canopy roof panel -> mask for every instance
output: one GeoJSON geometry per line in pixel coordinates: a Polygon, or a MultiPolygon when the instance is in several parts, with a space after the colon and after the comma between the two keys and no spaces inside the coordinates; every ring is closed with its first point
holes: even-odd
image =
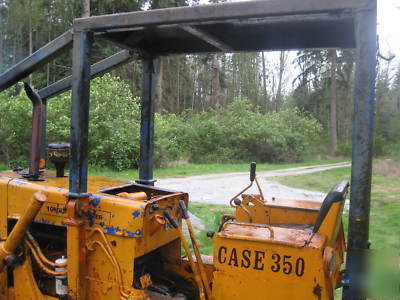
{"type": "Polygon", "coordinates": [[[89,30],[97,32],[97,35],[113,42],[124,48],[154,55],[213,52],[229,52],[246,51],[307,49],[314,48],[355,48],[354,23],[356,10],[367,8],[368,0],[266,0],[264,1],[251,1],[189,7],[181,7],[92,17],[77,19],[74,24],[74,30],[89,30]]]}

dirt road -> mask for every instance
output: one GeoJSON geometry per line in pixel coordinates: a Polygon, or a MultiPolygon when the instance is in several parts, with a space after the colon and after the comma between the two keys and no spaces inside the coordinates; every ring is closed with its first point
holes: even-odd
{"type": "MultiPolygon", "coordinates": [[[[249,172],[241,172],[239,173],[229,173],[202,175],[179,178],[160,179],[157,183],[157,186],[164,187],[171,189],[188,192],[190,201],[211,204],[228,204],[230,198],[242,189],[249,184],[249,172]]],[[[303,174],[350,166],[349,162],[335,164],[300,167],[270,171],[261,171],[256,173],[265,196],[266,200],[270,200],[273,197],[279,198],[302,199],[317,201],[322,201],[326,194],[317,192],[293,188],[280,184],[272,179],[273,177],[303,174]]],[[[252,191],[256,192],[256,188],[252,186],[252,191]]]]}

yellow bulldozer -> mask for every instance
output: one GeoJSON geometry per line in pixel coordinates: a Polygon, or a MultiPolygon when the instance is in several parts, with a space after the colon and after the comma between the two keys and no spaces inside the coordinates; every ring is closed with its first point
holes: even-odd
{"type": "Polygon", "coordinates": [[[76,19],[73,28],[0,75],[0,91],[12,86],[57,56],[73,48],[73,75],[38,90],[25,83],[26,94],[33,102],[32,132],[29,168],[21,168],[0,172],[0,300],[105,299],[199,299],[203,300],[274,299],[334,299],[334,289],[344,286],[343,299],[365,299],[362,280],[365,269],[364,251],[368,250],[368,224],[370,191],[376,42],[376,1],[366,0],[272,0],[229,3],[118,14],[76,19]],[[333,187],[322,203],[302,200],[277,199],[265,200],[257,180],[255,163],[251,164],[249,185],[227,201],[236,211],[231,215],[223,215],[218,231],[206,233],[214,245],[213,256],[201,255],[188,211],[189,194],[155,186],[153,176],[154,136],[154,102],[159,55],[320,48],[355,48],[357,60],[353,145],[353,162],[348,241],[346,245],[342,216],[349,183],[345,180],[333,187]],[[140,58],[143,63],[139,180],[127,182],[108,178],[88,176],[88,139],[90,80],[134,58],[140,58]],[[71,127],[70,143],[46,143],[46,104],[49,99],[72,88],[71,127]],[[91,46],[94,38],[103,38],[127,49],[90,66],[91,46]],[[258,194],[246,194],[255,182],[259,190],[258,194]],[[182,223],[187,223],[188,235],[182,230],[182,223]],[[48,170],[49,162],[54,163],[55,171],[48,170]],[[346,269],[342,268],[347,249],[346,269]],[[69,162],[69,172],[64,171],[69,162]]]}

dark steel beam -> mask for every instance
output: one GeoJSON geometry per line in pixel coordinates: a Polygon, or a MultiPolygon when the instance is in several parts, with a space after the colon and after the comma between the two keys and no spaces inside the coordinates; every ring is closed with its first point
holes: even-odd
{"type": "Polygon", "coordinates": [[[36,51],[31,55],[10,68],[0,75],[0,92],[6,89],[21,80],[28,76],[33,72],[41,67],[54,58],[67,51],[72,47],[72,32],[70,31],[65,32],[65,33],[36,51]]]}
{"type": "Polygon", "coordinates": [[[142,59],[143,67],[142,87],[141,104],[141,118],[140,141],[140,150],[139,173],[139,180],[136,181],[142,184],[153,185],[155,181],[153,178],[154,156],[154,101],[156,93],[156,89],[157,73],[159,65],[159,61],[158,58],[146,57],[142,59]]]}
{"type": "Polygon", "coordinates": [[[377,43],[376,24],[377,18],[376,13],[376,0],[371,0],[369,8],[357,12],[355,21],[356,49],[356,66],[354,100],[352,149],[352,164],[351,185],[347,256],[343,295],[343,299],[349,300],[360,299],[366,299],[364,284],[365,275],[367,270],[367,255],[369,247],[369,225],[372,169],[373,140],[375,102],[375,86],[377,43]]]}
{"type": "Polygon", "coordinates": [[[233,49],[229,46],[224,43],[217,38],[204,31],[203,31],[192,26],[181,26],[182,29],[191,34],[211,45],[220,50],[224,52],[233,52],[233,49]]]}
{"type": "MultiPolygon", "coordinates": [[[[102,75],[119,66],[129,61],[133,58],[133,54],[127,50],[123,50],[111,56],[96,63],[91,66],[90,77],[95,78],[102,75]]],[[[72,87],[72,76],[68,76],[44,88],[39,91],[39,95],[44,99],[49,99],[58,95],[68,90],[72,87]]]]}
{"type": "Polygon", "coordinates": [[[88,166],[88,137],[89,117],[90,83],[90,66],[91,50],[93,42],[93,33],[86,31],[74,31],[72,75],[73,79],[72,86],[71,124],[70,135],[70,140],[71,152],[69,166],[70,166],[69,181],[69,198],[66,205],[69,218],[66,220],[67,230],[67,253],[76,259],[68,263],[68,299],[87,299],[87,256],[85,244],[86,236],[86,220],[85,215],[82,211],[82,206],[87,205],[89,196],[87,192],[88,166]]]}
{"type": "Polygon", "coordinates": [[[209,21],[216,21],[220,22],[229,19],[243,19],[280,15],[284,15],[308,13],[317,13],[342,11],[348,9],[359,9],[367,6],[369,0],[340,0],[332,1],[310,0],[293,0],[289,1],[275,0],[267,1],[253,1],[226,3],[210,5],[205,5],[190,7],[183,7],[160,9],[141,12],[133,12],[76,19],[74,22],[74,29],[106,30],[116,28],[123,28],[135,26],[148,26],[170,24],[188,23],[193,22],[197,24],[209,21]]]}
{"type": "Polygon", "coordinates": [[[74,32],[73,51],[73,65],[72,74],[73,78],[72,87],[71,127],[70,145],[71,145],[70,165],[69,188],[70,193],[79,194],[87,193],[88,159],[88,136],[89,114],[90,80],[90,55],[93,39],[93,35],[89,32],[82,31],[80,32],[74,32]]]}

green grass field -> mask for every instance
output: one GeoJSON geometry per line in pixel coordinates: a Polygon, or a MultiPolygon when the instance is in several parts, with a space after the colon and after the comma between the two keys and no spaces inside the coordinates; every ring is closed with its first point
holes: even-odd
{"type": "MultiPolygon", "coordinates": [[[[195,175],[210,174],[233,172],[249,172],[249,163],[233,163],[229,164],[211,163],[209,164],[191,164],[154,169],[154,178],[165,178],[182,177],[195,175]]],[[[94,176],[100,176],[124,180],[133,180],[138,179],[139,174],[137,169],[117,171],[106,168],[89,167],[89,175],[94,176]]],[[[309,160],[304,162],[294,163],[279,163],[273,164],[265,163],[257,165],[257,171],[264,171],[281,169],[305,166],[339,163],[346,160],[309,160]]],[[[0,163],[0,171],[10,169],[7,165],[0,163]]],[[[47,168],[54,169],[51,163],[48,163],[47,168]]]]}
{"type": "MultiPolygon", "coordinates": [[[[399,178],[386,176],[381,174],[374,173],[372,181],[371,203],[370,236],[372,244],[372,249],[393,249],[400,250],[400,189],[399,178]]],[[[288,186],[318,191],[327,192],[338,182],[343,179],[350,179],[350,168],[340,168],[331,170],[303,175],[298,175],[275,178],[281,183],[288,186]]],[[[344,218],[346,225],[348,215],[346,211],[344,218]]]]}
{"type": "MultiPolygon", "coordinates": [[[[371,198],[370,230],[371,250],[369,281],[369,286],[371,299],[389,300],[396,299],[400,299],[400,294],[399,290],[400,284],[400,260],[399,256],[400,248],[400,178],[396,176],[397,172],[382,172],[379,170],[386,170],[380,166],[381,162],[375,162],[377,172],[373,172],[371,198]]],[[[326,192],[336,183],[343,179],[350,179],[350,168],[341,168],[331,170],[303,175],[276,178],[280,183],[294,187],[326,192]]],[[[348,211],[344,211],[344,218],[345,230],[347,233],[348,215],[348,211]]],[[[335,292],[335,299],[341,299],[341,288],[335,292]]]]}
{"type": "MultiPolygon", "coordinates": [[[[209,164],[192,164],[154,169],[154,178],[182,177],[194,175],[210,174],[234,172],[249,172],[249,163],[224,164],[216,163],[211,163],[209,164]]],[[[282,169],[296,167],[317,165],[324,164],[329,164],[341,162],[345,160],[314,160],[310,161],[306,161],[298,163],[291,163],[271,164],[265,163],[257,165],[257,170],[262,171],[282,169]]],[[[95,176],[102,176],[125,180],[133,180],[138,178],[138,170],[113,171],[109,169],[91,168],[89,170],[90,175],[95,176]]]]}
{"type": "MultiPolygon", "coordinates": [[[[230,214],[234,213],[234,209],[229,206],[204,204],[192,202],[189,206],[189,209],[191,213],[200,218],[203,222],[205,229],[200,232],[196,232],[196,238],[200,249],[202,254],[212,255],[213,251],[213,244],[212,239],[206,236],[206,233],[211,230],[217,232],[220,222],[222,214],[230,214]]],[[[227,199],[228,204],[229,199],[227,199]]]]}

